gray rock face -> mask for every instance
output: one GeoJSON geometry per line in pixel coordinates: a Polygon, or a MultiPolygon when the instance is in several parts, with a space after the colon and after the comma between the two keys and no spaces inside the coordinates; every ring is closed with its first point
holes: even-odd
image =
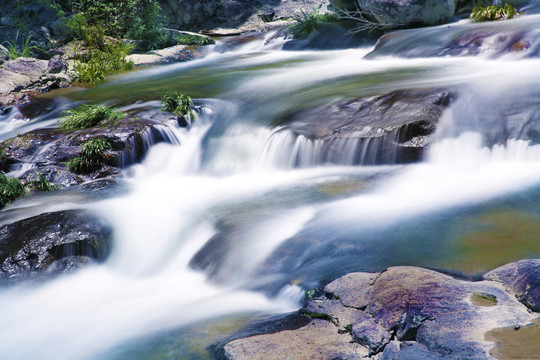
{"type": "Polygon", "coordinates": [[[454,278],[435,271],[412,267],[393,267],[381,273],[351,273],[332,282],[325,287],[323,296],[308,300],[300,312],[313,319],[308,325],[299,329],[237,339],[224,346],[224,353],[227,359],[359,359],[363,358],[382,359],[413,359],[417,360],[438,359],[456,360],[469,359],[491,359],[488,351],[493,346],[484,341],[484,333],[492,328],[530,323],[533,317],[525,306],[517,301],[513,293],[507,291],[495,281],[471,282],[454,278]],[[475,297],[484,297],[496,300],[491,303],[476,302],[475,297]],[[337,346],[341,352],[337,354],[337,346]]]}
{"type": "Polygon", "coordinates": [[[534,311],[540,312],[540,259],[527,259],[508,264],[493,270],[485,274],[484,277],[487,280],[491,280],[503,283],[511,292],[515,293],[518,300],[534,311]]]}
{"type": "Polygon", "coordinates": [[[419,160],[423,149],[428,143],[428,137],[434,130],[443,111],[455,97],[454,91],[446,89],[414,89],[397,91],[386,95],[355,99],[342,100],[332,104],[300,112],[287,117],[284,121],[285,126],[281,131],[287,131],[314,141],[322,141],[319,145],[318,163],[340,163],[340,156],[348,146],[347,153],[353,157],[349,160],[350,164],[366,164],[405,163],[419,160]]]}
{"type": "Polygon", "coordinates": [[[0,68],[0,100],[0,106],[7,105],[17,102],[27,101],[34,94],[48,91],[57,88],[67,86],[72,83],[75,78],[74,73],[68,69],[67,63],[58,56],[54,56],[50,61],[23,57],[5,62],[0,68]]]}
{"type": "Polygon", "coordinates": [[[92,215],[81,211],[62,211],[58,212],[47,213],[18,221],[0,228],[0,277],[18,277],[35,275],[44,271],[53,272],[71,271],[94,261],[102,261],[108,256],[112,231],[109,225],[92,215]]]}
{"type": "Polygon", "coordinates": [[[376,18],[379,23],[396,27],[421,26],[441,24],[452,21],[456,5],[456,0],[357,0],[358,6],[364,11],[376,18]]]}

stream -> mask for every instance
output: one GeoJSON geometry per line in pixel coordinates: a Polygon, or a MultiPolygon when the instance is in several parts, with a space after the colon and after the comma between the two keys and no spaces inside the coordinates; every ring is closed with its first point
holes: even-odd
{"type": "MultiPolygon", "coordinates": [[[[352,271],[375,271],[398,265],[423,266],[473,278],[510,261],[540,257],[540,147],[531,134],[495,144],[490,138],[503,126],[499,118],[529,116],[528,124],[540,121],[537,109],[540,102],[540,58],[511,53],[501,55],[487,43],[477,56],[426,56],[430,46],[455,33],[478,26],[464,21],[454,24],[415,30],[408,35],[407,56],[368,46],[354,49],[282,51],[283,41],[270,32],[247,42],[218,41],[202,59],[142,69],[111,77],[106,83],[92,88],[61,89],[42,95],[55,105],[30,119],[21,119],[14,110],[0,118],[0,141],[39,127],[55,127],[64,110],[80,103],[101,103],[136,112],[142,109],[159,109],[161,95],[177,92],[189,95],[203,109],[190,129],[170,127],[178,144],[161,143],[152,147],[143,161],[124,170],[125,176],[117,187],[95,193],[68,189],[18,200],[0,212],[0,225],[45,212],[67,209],[87,209],[110,221],[114,229],[114,245],[107,262],[49,280],[0,287],[0,357],[7,359],[211,359],[207,347],[243,327],[251,321],[297,310],[302,304],[305,292],[352,271]],[[316,146],[308,139],[293,139],[274,125],[286,115],[342,99],[386,94],[394,90],[458,86],[460,95],[443,114],[424,159],[416,164],[352,165],[351,155],[358,148],[346,148],[332,161],[320,162],[316,146]]],[[[535,34],[540,26],[540,16],[532,15],[505,22],[505,29],[530,30],[535,34]]],[[[538,43],[532,43],[529,54],[538,52],[538,43]]]]}

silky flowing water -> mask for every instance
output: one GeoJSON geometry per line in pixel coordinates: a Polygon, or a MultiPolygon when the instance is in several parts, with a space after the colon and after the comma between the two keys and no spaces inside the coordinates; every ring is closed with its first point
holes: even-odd
{"type": "MultiPolygon", "coordinates": [[[[129,111],[159,107],[159,97],[176,91],[190,95],[204,110],[189,130],[172,128],[179,144],[155,144],[142,162],[127,169],[120,185],[99,193],[69,190],[19,200],[0,213],[0,224],[59,209],[86,208],[109,220],[115,229],[113,251],[106,263],[53,279],[0,288],[0,358],[15,359],[209,359],[206,347],[255,319],[296,310],[301,306],[304,292],[350,271],[373,271],[396,265],[427,266],[473,277],[509,261],[540,256],[540,146],[521,139],[509,140],[504,144],[488,146],[486,139],[495,126],[488,115],[502,104],[513,110],[540,103],[540,60],[512,54],[493,59],[489,50],[475,57],[402,58],[389,55],[366,59],[373,47],[333,51],[280,51],[281,42],[268,34],[245,44],[218,44],[202,58],[190,62],[154,67],[119,75],[94,89],[64,89],[44,95],[56,104],[33,119],[22,119],[16,110],[3,116],[0,129],[2,139],[39,127],[56,126],[62,110],[81,102],[114,105],[129,111]],[[400,89],[461,86],[460,98],[443,114],[432,146],[423,162],[409,165],[351,166],[346,152],[337,164],[313,165],[315,146],[276,135],[276,125],[286,114],[344,98],[383,94],[400,89]],[[202,251],[209,264],[202,272],[194,259],[202,251]],[[306,161],[292,161],[293,155],[306,161]]],[[[435,38],[474,25],[462,23],[422,31],[435,38]]],[[[506,23],[506,27],[539,28],[540,16],[529,16],[506,23]]],[[[409,47],[429,46],[420,40],[409,47]]]]}

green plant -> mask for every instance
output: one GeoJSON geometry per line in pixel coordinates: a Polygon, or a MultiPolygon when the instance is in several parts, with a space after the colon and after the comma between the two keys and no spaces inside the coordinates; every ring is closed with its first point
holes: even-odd
{"type": "Polygon", "coordinates": [[[183,94],[176,93],[173,95],[167,95],[163,96],[162,101],[162,110],[164,111],[171,112],[178,116],[184,116],[194,119],[194,114],[192,109],[193,103],[190,97],[183,94]]]}
{"type": "Polygon", "coordinates": [[[31,40],[33,35],[30,32],[23,40],[19,42],[20,31],[17,31],[15,37],[14,41],[6,41],[5,43],[7,48],[9,52],[9,59],[15,59],[21,57],[30,57],[34,55],[34,50],[41,50],[40,46],[37,46],[35,41],[31,40]]]}
{"type": "Polygon", "coordinates": [[[78,80],[83,83],[96,84],[101,82],[104,80],[107,73],[123,70],[129,70],[133,68],[133,62],[126,60],[126,56],[130,53],[133,48],[133,45],[124,43],[120,41],[116,41],[105,45],[104,50],[91,50],[85,55],[78,56],[79,60],[74,66],[78,73],[78,80]]]}
{"type": "Polygon", "coordinates": [[[105,152],[111,148],[111,144],[107,140],[96,138],[94,138],[84,143],[82,150],[79,155],[67,162],[67,166],[72,172],[83,174],[88,174],[101,168],[105,159],[105,152]]]}
{"type": "Polygon", "coordinates": [[[318,13],[322,5],[320,5],[310,13],[307,13],[302,10],[300,15],[295,15],[292,19],[296,22],[289,26],[289,31],[293,38],[298,39],[303,39],[307,38],[310,34],[318,30],[320,23],[327,23],[339,21],[339,17],[333,13],[320,14],[318,13]]]}
{"type": "Polygon", "coordinates": [[[190,34],[182,34],[180,35],[176,35],[175,38],[177,42],[177,44],[182,45],[199,45],[201,46],[213,44],[216,42],[211,38],[203,36],[199,36],[190,34]]]}
{"type": "Polygon", "coordinates": [[[107,106],[95,105],[82,105],[75,109],[67,110],[68,115],[63,119],[62,126],[67,129],[73,130],[93,127],[105,121],[114,121],[126,116],[125,113],[115,110],[107,106]]]}
{"type": "Polygon", "coordinates": [[[41,192],[51,192],[59,189],[60,187],[59,185],[53,184],[47,181],[44,175],[40,172],[36,173],[38,174],[39,178],[28,183],[27,186],[29,186],[34,189],[41,192]]]}
{"type": "Polygon", "coordinates": [[[516,10],[512,5],[505,3],[503,6],[499,5],[493,5],[485,7],[475,7],[472,11],[470,17],[474,22],[478,22],[489,21],[510,19],[517,15],[519,15],[516,10]]]}
{"type": "Polygon", "coordinates": [[[25,195],[24,185],[17,179],[8,177],[3,173],[0,172],[0,208],[4,207],[11,202],[25,195]]]}

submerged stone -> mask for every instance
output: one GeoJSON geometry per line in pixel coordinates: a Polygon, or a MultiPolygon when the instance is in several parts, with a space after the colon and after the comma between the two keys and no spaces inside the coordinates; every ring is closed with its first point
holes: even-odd
{"type": "Polygon", "coordinates": [[[106,259],[110,250],[112,230],[103,220],[87,212],[75,210],[46,213],[3,226],[0,230],[0,277],[23,277],[30,276],[45,272],[60,272],[71,271],[94,261],[102,261],[106,259]]]}

